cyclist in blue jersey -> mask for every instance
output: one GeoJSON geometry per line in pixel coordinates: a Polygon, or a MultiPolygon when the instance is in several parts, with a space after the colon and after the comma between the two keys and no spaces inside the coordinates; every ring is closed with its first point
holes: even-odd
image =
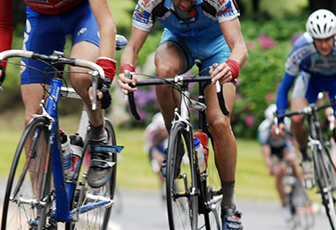
{"type": "MultiPolygon", "coordinates": [[[[136,75],[132,81],[124,77],[124,71],[128,70],[134,73],[135,67],[138,63],[138,54],[150,32],[156,19],[165,27],[160,44],[157,48],[155,57],[156,75],[162,78],[171,78],[178,74],[184,73],[192,67],[195,59],[200,59],[205,69],[216,63],[220,64],[216,69],[210,68],[209,72],[205,71],[203,75],[212,75],[212,84],[203,85],[207,104],[207,121],[214,140],[214,149],[217,168],[222,182],[223,196],[222,209],[223,229],[233,229],[229,226],[234,226],[238,229],[242,228],[239,214],[234,200],[235,178],[237,155],[237,148],[235,138],[231,129],[229,117],[223,115],[218,104],[215,83],[217,79],[223,87],[224,97],[228,110],[232,112],[236,90],[235,83],[239,73],[239,69],[243,66],[247,59],[247,51],[243,37],[240,30],[239,13],[235,0],[139,0],[133,15],[132,31],[129,41],[121,58],[121,67],[118,82],[119,86],[124,93],[132,92],[136,90],[128,85],[136,82],[136,75]]],[[[169,86],[157,86],[156,93],[168,132],[170,129],[175,105],[172,90],[169,86]]]]}
{"type": "MultiPolygon", "coordinates": [[[[336,94],[336,49],[335,45],[336,41],[336,18],[334,14],[327,10],[321,9],[312,13],[309,17],[306,23],[306,32],[297,39],[286,61],[285,68],[285,73],[278,90],[276,103],[278,108],[277,113],[280,115],[284,114],[287,107],[288,93],[297,76],[299,76],[293,89],[290,104],[292,112],[302,109],[310,103],[316,102],[319,92],[323,91],[328,92],[330,100],[333,102],[336,94]]],[[[306,189],[310,189],[314,187],[314,181],[313,179],[311,157],[307,151],[307,132],[304,123],[304,115],[292,116],[292,123],[291,127],[293,135],[296,139],[299,148],[302,154],[302,161],[301,165],[303,170],[303,177],[306,189]]],[[[280,131],[280,137],[283,133],[284,125],[281,121],[279,125],[280,131]]],[[[274,131],[276,127],[273,127],[272,133],[277,136],[274,131]]]]}
{"type": "MultiPolygon", "coordinates": [[[[51,0],[47,1],[35,0],[22,0],[27,4],[26,11],[26,25],[23,42],[23,49],[26,50],[50,55],[55,51],[59,51],[63,52],[67,35],[72,35],[72,45],[70,57],[83,59],[95,62],[103,68],[106,76],[109,81],[104,83],[109,86],[115,74],[116,62],[114,59],[116,30],[110,5],[108,0],[51,0]]],[[[21,87],[22,97],[25,107],[25,125],[30,121],[32,114],[40,113],[39,104],[42,98],[47,96],[44,91],[44,86],[49,85],[50,79],[42,77],[40,73],[31,68],[26,68],[23,66],[21,70],[21,87]]],[[[70,76],[71,83],[75,90],[82,98],[86,106],[91,126],[92,140],[99,143],[106,141],[108,135],[103,123],[104,119],[104,111],[99,109],[95,111],[91,110],[92,96],[92,87],[89,86],[91,82],[90,75],[77,74],[73,73],[70,76]]],[[[91,164],[88,173],[88,181],[91,187],[100,187],[109,180],[112,170],[111,166],[106,167],[112,159],[111,153],[105,152],[90,152],[91,160],[91,164]]],[[[6,7],[0,7],[0,41],[7,41],[0,45],[0,51],[11,49],[11,43],[13,27],[13,0],[2,0],[1,3],[6,7]]],[[[111,99],[108,91],[108,87],[102,87],[98,94],[99,98],[98,107],[103,109],[109,106],[111,99]]],[[[43,73],[47,65],[38,61],[27,59],[22,59],[22,64],[35,68],[43,73]]],[[[4,81],[4,69],[5,65],[0,65],[0,86],[4,81]]],[[[36,170],[36,175],[31,176],[32,180],[37,180],[40,170],[36,170]]],[[[81,70],[77,67],[71,67],[72,71],[81,70]]],[[[52,78],[52,73],[48,75],[52,78]]]]}

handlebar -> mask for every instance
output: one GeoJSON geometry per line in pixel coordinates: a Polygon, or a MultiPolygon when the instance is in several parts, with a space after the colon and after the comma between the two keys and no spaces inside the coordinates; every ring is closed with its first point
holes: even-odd
{"type": "Polygon", "coordinates": [[[36,53],[31,51],[17,50],[8,50],[0,53],[0,62],[4,60],[5,59],[13,57],[18,57],[44,61],[61,63],[63,64],[67,64],[73,66],[88,68],[92,70],[91,74],[92,78],[93,98],[92,110],[95,110],[97,107],[97,91],[98,81],[99,79],[103,80],[105,79],[104,70],[100,66],[93,62],[85,60],[80,59],[68,58],[58,55],[48,55],[36,53]]]}
{"type": "Polygon", "coordinates": [[[323,105],[318,106],[314,103],[310,104],[302,109],[297,111],[286,113],[282,115],[277,115],[275,112],[274,117],[274,123],[276,127],[276,131],[275,129],[276,134],[279,134],[279,128],[278,126],[279,124],[278,120],[287,117],[289,117],[297,115],[311,115],[314,111],[316,112],[325,109],[329,107],[334,107],[336,106],[336,102],[332,103],[330,103],[323,105]]]}
{"type": "MultiPolygon", "coordinates": [[[[211,82],[211,76],[186,77],[185,77],[181,75],[177,75],[176,77],[172,78],[152,78],[144,80],[137,81],[135,85],[131,85],[131,87],[145,86],[156,85],[181,85],[186,84],[186,85],[192,82],[199,82],[197,83],[204,82],[211,82]]],[[[132,116],[136,121],[140,121],[140,117],[138,113],[136,108],[136,104],[134,98],[134,93],[129,91],[128,96],[129,104],[132,116]]],[[[217,95],[220,106],[221,109],[223,114],[227,116],[229,114],[229,110],[226,108],[225,103],[222,92],[222,87],[219,87],[219,91],[217,91],[217,95]]],[[[124,73],[127,78],[132,79],[132,74],[131,72],[126,70],[124,73]]]]}
{"type": "Polygon", "coordinates": [[[312,114],[313,111],[319,111],[326,108],[330,107],[334,107],[336,106],[336,102],[332,103],[330,103],[323,105],[318,106],[315,104],[314,103],[307,106],[301,110],[296,111],[283,114],[284,115],[277,115],[277,118],[280,119],[287,117],[290,117],[296,115],[308,115],[312,114]]]}

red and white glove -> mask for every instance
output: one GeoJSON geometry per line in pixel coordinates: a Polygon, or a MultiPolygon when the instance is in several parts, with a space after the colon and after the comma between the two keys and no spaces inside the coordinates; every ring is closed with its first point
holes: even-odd
{"type": "Polygon", "coordinates": [[[116,71],[117,63],[114,59],[106,57],[99,57],[95,64],[97,64],[103,68],[105,75],[105,77],[111,79],[111,83],[114,78],[116,71]]]}
{"type": "Polygon", "coordinates": [[[135,67],[131,64],[125,64],[120,67],[120,71],[118,72],[123,73],[126,71],[124,70],[129,70],[131,72],[135,72],[135,67]]]}
{"type": "Polygon", "coordinates": [[[234,60],[232,59],[228,59],[226,62],[226,63],[230,69],[232,74],[233,80],[237,78],[238,78],[239,73],[240,69],[240,67],[238,63],[234,60]]]}

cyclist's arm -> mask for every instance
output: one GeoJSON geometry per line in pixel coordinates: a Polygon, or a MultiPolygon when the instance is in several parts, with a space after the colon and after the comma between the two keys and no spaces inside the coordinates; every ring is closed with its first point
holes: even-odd
{"type": "Polygon", "coordinates": [[[212,74],[213,78],[212,82],[215,83],[218,79],[222,85],[227,82],[230,82],[238,76],[240,67],[244,65],[247,59],[248,54],[247,53],[247,49],[241,31],[240,23],[237,17],[233,19],[228,21],[221,22],[220,25],[222,32],[229,47],[231,51],[229,58],[235,63],[232,67],[228,62],[222,63],[212,72],[209,73],[212,74]],[[237,71],[232,70],[235,68],[237,71]]]}
{"type": "Polygon", "coordinates": [[[269,169],[269,173],[272,174],[273,174],[272,160],[271,157],[271,149],[269,145],[261,145],[261,151],[263,156],[264,162],[268,169],[269,169]]]}
{"type": "Polygon", "coordinates": [[[120,67],[121,65],[120,72],[118,82],[119,86],[123,92],[123,93],[127,94],[129,91],[132,92],[136,90],[136,88],[133,88],[128,85],[132,83],[135,84],[136,80],[136,76],[133,76],[132,82],[130,79],[126,78],[124,74],[124,70],[130,70],[130,72],[134,72],[134,70],[138,62],[138,54],[140,50],[147,38],[149,34],[149,32],[147,31],[141,30],[133,26],[132,29],[131,35],[129,39],[129,41],[121,57],[120,62],[120,67]]]}
{"type": "Polygon", "coordinates": [[[109,87],[115,75],[117,63],[114,59],[115,53],[115,45],[116,29],[111,9],[110,5],[108,0],[90,0],[90,5],[98,25],[100,41],[99,46],[99,55],[96,63],[101,66],[104,70],[105,75],[106,79],[105,82],[108,88],[109,87]]]}
{"type": "Polygon", "coordinates": [[[242,36],[240,23],[238,18],[235,18],[235,19],[228,21],[221,22],[220,25],[223,34],[227,43],[230,48],[231,52],[229,59],[232,59],[238,62],[241,68],[245,63],[246,63],[248,55],[247,50],[243,36],[242,36]]]}
{"type": "Polygon", "coordinates": [[[287,73],[285,73],[282,81],[278,89],[276,103],[277,107],[277,111],[278,115],[282,115],[285,114],[287,106],[288,97],[288,93],[294,82],[295,78],[295,76],[293,76],[287,73]]]}
{"type": "Polygon", "coordinates": [[[115,43],[116,29],[111,9],[110,5],[108,0],[90,0],[90,4],[94,15],[98,24],[100,40],[100,43],[99,56],[102,57],[114,58],[115,54],[115,43]]]}

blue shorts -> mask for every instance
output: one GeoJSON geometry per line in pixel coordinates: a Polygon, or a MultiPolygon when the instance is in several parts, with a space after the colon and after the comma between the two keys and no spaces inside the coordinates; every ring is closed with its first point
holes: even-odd
{"type": "Polygon", "coordinates": [[[293,90],[292,97],[293,98],[299,97],[303,97],[307,99],[309,104],[314,103],[317,101],[318,95],[320,92],[328,92],[328,95],[331,102],[335,102],[336,90],[336,76],[324,76],[312,75],[306,72],[301,71],[301,73],[296,82],[293,90]]]}
{"type": "MultiPolygon", "coordinates": [[[[169,30],[165,28],[162,36],[160,44],[169,41],[174,43],[178,45],[184,52],[187,58],[188,64],[188,68],[182,72],[186,72],[192,68],[194,64],[195,59],[201,59],[203,70],[209,67],[215,63],[222,63],[226,61],[229,57],[231,53],[231,51],[225,40],[223,36],[218,36],[215,40],[214,38],[194,39],[183,38],[172,34],[169,30]]],[[[204,76],[209,76],[209,71],[205,71],[200,74],[204,76]]]]}
{"type": "MultiPolygon", "coordinates": [[[[90,5],[88,1],[84,1],[72,9],[57,15],[49,15],[36,12],[27,6],[26,11],[27,18],[23,44],[23,49],[25,50],[32,51],[49,55],[56,51],[64,51],[67,35],[72,35],[72,45],[73,45],[81,41],[87,41],[99,46],[98,26],[91,9],[90,5]]],[[[38,83],[49,83],[50,79],[43,77],[43,75],[37,71],[32,69],[23,67],[21,71],[21,84],[38,83]]],[[[27,59],[22,59],[22,62],[28,66],[38,69],[40,71],[45,72],[47,65],[39,61],[27,59]]],[[[51,77],[54,75],[50,74],[48,75],[51,77]]]]}

